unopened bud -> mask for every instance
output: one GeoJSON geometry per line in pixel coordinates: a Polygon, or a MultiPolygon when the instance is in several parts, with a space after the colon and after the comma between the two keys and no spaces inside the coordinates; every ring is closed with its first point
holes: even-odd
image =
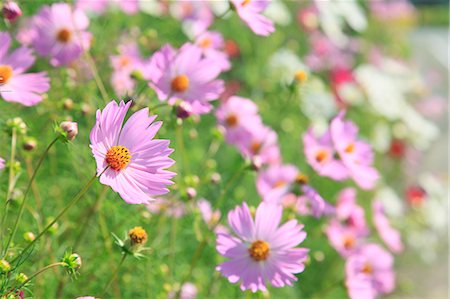
{"type": "Polygon", "coordinates": [[[213,173],[211,176],[211,182],[214,184],[218,184],[221,180],[221,175],[218,173],[213,173]]]}
{"type": "Polygon", "coordinates": [[[24,141],[23,145],[23,149],[26,151],[31,151],[35,149],[37,145],[37,142],[35,138],[31,137],[27,137],[24,141]]]}
{"type": "Polygon", "coordinates": [[[128,232],[128,235],[130,239],[131,245],[142,245],[146,243],[147,241],[148,236],[146,232],[142,227],[138,226],[136,227],[135,227],[128,232]]]}
{"type": "Polygon", "coordinates": [[[73,141],[77,135],[78,133],[78,124],[75,122],[65,121],[60,124],[60,128],[65,132],[67,140],[69,141],[73,141]]]}
{"type": "Polygon", "coordinates": [[[22,284],[26,282],[28,280],[28,276],[26,274],[22,273],[18,273],[15,277],[15,279],[18,284],[22,284]]]}
{"type": "Polygon", "coordinates": [[[72,99],[68,98],[64,100],[63,104],[63,108],[66,110],[71,110],[73,108],[74,104],[72,99]]]}
{"type": "Polygon", "coordinates": [[[15,118],[7,120],[6,124],[9,130],[7,130],[11,133],[13,129],[15,129],[17,134],[22,135],[26,134],[27,130],[27,127],[24,121],[19,117],[15,117],[15,118]]]}
{"type": "Polygon", "coordinates": [[[197,196],[197,192],[195,188],[191,187],[188,187],[186,190],[187,197],[190,199],[192,199],[196,197],[197,196]]]}
{"type": "Polygon", "coordinates": [[[12,1],[7,1],[3,6],[2,11],[3,17],[10,22],[14,22],[15,20],[21,16],[22,16],[22,12],[18,4],[12,1]]]}
{"type": "Polygon", "coordinates": [[[81,268],[82,264],[81,258],[78,254],[74,253],[67,252],[64,256],[61,261],[63,263],[63,267],[65,267],[70,273],[74,273],[81,268]]]}
{"type": "Polygon", "coordinates": [[[181,102],[176,108],[176,113],[177,117],[181,119],[185,119],[191,116],[192,112],[192,107],[189,103],[185,102],[181,102]]]}
{"type": "Polygon", "coordinates": [[[27,242],[31,242],[35,240],[35,236],[34,233],[30,232],[25,232],[23,236],[23,237],[27,242]]]}
{"type": "Polygon", "coordinates": [[[5,261],[7,260],[1,259],[0,260],[0,273],[6,273],[10,271],[11,270],[11,266],[10,266],[9,262],[5,261]]]}

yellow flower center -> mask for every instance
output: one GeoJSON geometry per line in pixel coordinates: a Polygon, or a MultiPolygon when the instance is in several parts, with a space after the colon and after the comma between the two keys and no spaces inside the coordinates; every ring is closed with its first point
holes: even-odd
{"type": "Polygon", "coordinates": [[[106,162],[109,166],[110,167],[115,170],[118,171],[122,170],[127,167],[127,166],[131,160],[131,156],[132,157],[128,148],[121,146],[112,146],[108,151],[106,155],[106,162]]]}
{"type": "Polygon", "coordinates": [[[13,69],[10,66],[6,65],[0,65],[0,84],[5,84],[11,78],[13,73],[13,69]]]}
{"type": "Polygon", "coordinates": [[[248,5],[251,1],[252,0],[244,0],[241,5],[244,7],[248,5]]]}
{"type": "Polygon", "coordinates": [[[259,142],[255,141],[251,143],[250,149],[252,153],[256,154],[261,150],[262,144],[259,142]]]}
{"type": "Polygon", "coordinates": [[[189,86],[189,78],[185,75],[179,75],[172,79],[171,85],[171,89],[176,92],[183,92],[187,90],[189,86]]]}
{"type": "Polygon", "coordinates": [[[308,76],[306,72],[302,70],[298,71],[294,74],[294,76],[295,80],[300,83],[302,83],[306,81],[308,76]]]}
{"type": "Polygon", "coordinates": [[[354,144],[352,143],[351,143],[345,148],[345,152],[347,153],[351,153],[354,152],[355,148],[354,144]]]}
{"type": "Polygon", "coordinates": [[[212,44],[212,42],[210,38],[206,37],[199,42],[199,46],[204,49],[209,48],[212,44]]]}
{"type": "Polygon", "coordinates": [[[269,255],[270,248],[268,243],[260,240],[257,240],[251,244],[251,246],[248,250],[251,257],[256,261],[262,261],[267,259],[269,255]]]}
{"type": "Polygon", "coordinates": [[[300,173],[301,174],[298,174],[295,180],[298,184],[307,184],[309,182],[309,178],[305,175],[300,173]]]}
{"type": "Polygon", "coordinates": [[[56,37],[58,41],[63,43],[67,43],[71,40],[72,34],[72,32],[68,29],[64,28],[60,30],[59,30],[56,37]]]}
{"type": "Polygon", "coordinates": [[[227,126],[231,127],[235,127],[238,123],[238,119],[236,115],[234,114],[232,114],[228,116],[225,120],[225,121],[227,125],[227,126]]]}
{"type": "Polygon", "coordinates": [[[285,186],[286,184],[287,183],[281,180],[280,180],[278,181],[274,184],[275,189],[276,188],[279,188],[285,186]]]}
{"type": "Polygon", "coordinates": [[[373,268],[371,264],[367,262],[366,262],[363,267],[362,270],[363,273],[369,274],[373,273],[373,268]]]}
{"type": "Polygon", "coordinates": [[[348,250],[353,248],[355,244],[355,240],[353,236],[352,236],[349,235],[344,237],[343,244],[344,248],[348,250]]]}
{"type": "Polygon", "coordinates": [[[121,56],[119,60],[119,65],[122,67],[124,67],[130,64],[131,61],[129,57],[127,56],[121,56]]]}
{"type": "Polygon", "coordinates": [[[318,163],[321,163],[328,158],[328,152],[324,150],[319,150],[316,154],[315,158],[318,163]]]}
{"type": "Polygon", "coordinates": [[[138,226],[130,230],[128,234],[132,244],[137,244],[141,245],[145,243],[147,240],[148,235],[147,234],[145,230],[142,227],[138,226]]]}

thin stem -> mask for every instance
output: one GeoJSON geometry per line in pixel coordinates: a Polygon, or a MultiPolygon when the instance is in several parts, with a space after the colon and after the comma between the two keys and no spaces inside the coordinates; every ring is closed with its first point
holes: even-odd
{"type": "Polygon", "coordinates": [[[149,107],[149,111],[152,113],[155,111],[152,111],[162,107],[169,106],[167,103],[168,102],[163,102],[158,104],[157,104],[151,107],[149,107]]]}
{"type": "Polygon", "coordinates": [[[37,276],[42,273],[49,269],[59,266],[63,266],[65,264],[62,262],[58,262],[49,265],[41,269],[32,275],[20,285],[19,286],[14,288],[12,291],[13,292],[16,290],[20,289],[24,286],[30,281],[37,276]]]}
{"type": "Polygon", "coordinates": [[[98,73],[96,66],[92,57],[90,54],[89,49],[84,52],[86,60],[89,66],[94,77],[94,79],[99,90],[105,103],[106,104],[109,100],[107,92],[105,87],[98,73]]]}
{"type": "Polygon", "coordinates": [[[51,147],[58,141],[59,137],[57,137],[49,144],[39,159],[35,169],[30,179],[25,192],[24,197],[21,204],[19,209],[19,213],[14,224],[14,226],[9,238],[6,246],[4,252],[3,256],[5,256],[6,255],[10,245],[17,231],[19,222],[20,222],[24,209],[29,191],[40,167],[41,166],[51,147]]]}
{"type": "Polygon", "coordinates": [[[111,277],[109,281],[105,287],[103,292],[101,296],[99,297],[105,297],[106,294],[110,286],[115,279],[120,269],[126,258],[128,254],[123,254],[123,255],[115,271],[111,277]]]}
{"type": "Polygon", "coordinates": [[[89,189],[96,179],[98,175],[94,175],[89,181],[74,197],[60,213],[45,227],[43,231],[41,231],[37,237],[25,247],[22,251],[13,261],[17,260],[20,257],[32,246],[60,219],[76,202],[78,202],[89,189]]]}
{"type": "Polygon", "coordinates": [[[10,197],[12,192],[14,188],[14,172],[15,158],[17,139],[17,134],[16,129],[14,126],[12,129],[11,147],[11,151],[9,165],[9,176],[7,193],[6,198],[6,204],[7,204],[11,201],[10,197]]]}

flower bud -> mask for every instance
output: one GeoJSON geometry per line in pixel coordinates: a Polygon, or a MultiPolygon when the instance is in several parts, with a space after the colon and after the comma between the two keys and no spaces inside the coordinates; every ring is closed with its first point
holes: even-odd
{"type": "Polygon", "coordinates": [[[185,102],[181,102],[176,108],[176,113],[177,117],[181,119],[185,119],[192,115],[192,107],[189,103],[185,102]]]}
{"type": "Polygon", "coordinates": [[[147,241],[148,236],[146,232],[142,227],[138,226],[136,227],[135,227],[128,232],[128,236],[130,240],[132,246],[139,245],[139,246],[145,244],[147,241]]]}
{"type": "Polygon", "coordinates": [[[10,266],[9,262],[5,261],[7,260],[1,259],[0,260],[0,273],[6,273],[10,271],[11,270],[11,266],[10,266]]]}
{"type": "Polygon", "coordinates": [[[218,173],[213,173],[211,176],[211,182],[214,184],[218,184],[221,180],[221,175],[218,173]]]}
{"type": "Polygon", "coordinates": [[[2,11],[3,17],[10,22],[14,22],[15,20],[21,16],[22,16],[22,12],[18,4],[12,1],[7,1],[3,6],[2,11]]]}
{"type": "Polygon", "coordinates": [[[73,141],[78,133],[78,124],[75,122],[65,121],[60,124],[60,127],[63,131],[68,141],[73,141]]]}
{"type": "Polygon", "coordinates": [[[35,138],[31,137],[28,137],[24,140],[23,145],[23,149],[26,151],[31,151],[35,149],[37,145],[37,142],[35,138]]]}
{"type": "Polygon", "coordinates": [[[6,125],[8,127],[8,131],[11,135],[12,134],[12,130],[15,129],[17,134],[22,135],[26,134],[27,130],[27,127],[24,121],[19,117],[15,117],[15,118],[7,120],[6,125]]]}
{"type": "Polygon", "coordinates": [[[28,276],[23,273],[18,273],[15,277],[16,282],[21,285],[21,284],[25,283],[28,279],[28,276]]]}
{"type": "Polygon", "coordinates": [[[190,199],[192,199],[196,197],[197,196],[197,192],[195,188],[191,187],[188,187],[186,190],[187,197],[190,199]]]}
{"type": "Polygon", "coordinates": [[[73,108],[74,104],[72,99],[68,98],[64,100],[63,104],[63,108],[66,110],[71,110],[73,108]]]}
{"type": "Polygon", "coordinates": [[[65,267],[70,273],[74,273],[81,268],[82,263],[81,258],[78,254],[74,253],[66,252],[64,256],[61,261],[63,263],[63,267],[65,267]]]}
{"type": "Polygon", "coordinates": [[[34,233],[30,232],[25,232],[23,236],[23,237],[27,242],[31,242],[35,240],[35,236],[34,233]]]}

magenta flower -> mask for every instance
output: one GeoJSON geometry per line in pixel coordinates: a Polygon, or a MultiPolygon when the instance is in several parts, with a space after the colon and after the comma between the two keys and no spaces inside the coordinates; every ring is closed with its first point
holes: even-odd
{"type": "Polygon", "coordinates": [[[80,57],[85,50],[89,48],[91,39],[91,34],[85,31],[89,25],[89,20],[82,10],[77,9],[73,10],[69,4],[58,3],[51,6],[44,6],[34,18],[33,23],[36,32],[32,41],[33,46],[39,55],[50,57],[50,61],[53,66],[67,65],[80,57]]]}
{"type": "Polygon", "coordinates": [[[298,279],[292,274],[301,273],[304,269],[304,263],[307,257],[308,249],[304,248],[296,248],[306,237],[306,233],[302,231],[303,225],[299,225],[296,220],[291,220],[279,227],[282,215],[282,206],[261,202],[256,211],[255,221],[253,220],[248,205],[244,202],[242,206],[238,206],[228,214],[228,222],[235,235],[223,233],[218,233],[216,247],[219,253],[230,260],[219,265],[216,269],[232,283],[241,282],[241,290],[249,289],[253,292],[267,290],[266,286],[268,282],[275,287],[290,285],[298,279]]]}
{"type": "Polygon", "coordinates": [[[263,36],[267,36],[274,32],[275,28],[273,22],[268,18],[262,15],[262,12],[264,12],[270,3],[270,0],[231,0],[231,2],[236,11],[239,16],[255,34],[263,36]]]}
{"type": "Polygon", "coordinates": [[[182,48],[177,51],[169,45],[165,45],[162,49],[153,55],[151,65],[146,71],[147,77],[151,80],[150,86],[155,89],[159,99],[162,101],[168,100],[171,105],[175,104],[177,100],[187,101],[192,107],[192,112],[196,114],[202,114],[207,113],[213,108],[209,102],[218,98],[224,89],[224,82],[221,80],[216,80],[221,71],[221,66],[214,59],[202,57],[202,52],[200,48],[191,44],[185,44],[182,48]]]}
{"type": "Polygon", "coordinates": [[[175,173],[165,170],[175,162],[168,156],[174,151],[168,147],[170,142],[166,140],[153,139],[163,123],[159,121],[152,124],[157,116],[148,116],[148,107],[133,114],[123,126],[125,116],[131,104],[131,101],[126,104],[122,101],[119,106],[115,101],[111,101],[102,111],[97,110],[96,123],[90,134],[91,148],[97,164],[97,173],[102,184],[108,185],[128,203],[133,204],[142,204],[152,200],[152,196],[162,195],[168,192],[167,186],[173,183],[170,179],[174,177],[175,173]]]}
{"type": "Polygon", "coordinates": [[[311,128],[303,135],[303,140],[304,152],[308,163],[319,175],[329,177],[338,181],[346,179],[348,176],[348,171],[342,162],[336,159],[334,147],[329,130],[325,132],[320,138],[316,138],[311,128]]]}
{"type": "Polygon", "coordinates": [[[35,73],[24,73],[27,69],[31,67],[35,60],[35,58],[32,54],[31,50],[25,47],[21,47],[8,54],[8,51],[11,44],[11,39],[8,33],[0,32],[0,95],[5,101],[12,102],[16,102],[26,106],[32,106],[37,104],[42,101],[42,94],[49,90],[49,79],[45,72],[35,73]]]}
{"type": "Polygon", "coordinates": [[[216,112],[217,119],[220,125],[225,128],[225,136],[228,143],[234,143],[247,136],[248,132],[258,129],[262,126],[262,121],[258,111],[257,105],[249,99],[236,96],[233,96],[222,102],[216,112]]]}
{"type": "Polygon", "coordinates": [[[346,284],[350,299],[374,299],[379,295],[383,295],[392,292],[395,287],[395,274],[393,270],[393,259],[392,255],[377,244],[367,244],[361,248],[347,259],[346,264],[346,284]]]}
{"type": "Polygon", "coordinates": [[[207,31],[196,37],[195,44],[201,49],[204,56],[205,57],[212,59],[218,63],[221,67],[222,71],[230,70],[231,64],[229,60],[228,56],[224,51],[225,43],[223,38],[220,32],[214,31],[207,31]]]}
{"type": "Polygon", "coordinates": [[[378,233],[381,238],[391,251],[395,253],[399,253],[403,251],[404,247],[402,242],[400,233],[395,229],[391,226],[389,221],[385,214],[384,209],[382,202],[378,200],[374,200],[372,204],[373,214],[373,222],[378,233]]]}
{"type": "Polygon", "coordinates": [[[344,120],[345,111],[341,111],[332,121],[330,127],[331,138],[332,138],[336,150],[345,166],[348,170],[349,174],[358,185],[359,186],[364,189],[372,189],[379,177],[378,171],[372,166],[374,155],[371,146],[365,142],[357,139],[358,132],[358,128],[353,122],[344,120]]]}

